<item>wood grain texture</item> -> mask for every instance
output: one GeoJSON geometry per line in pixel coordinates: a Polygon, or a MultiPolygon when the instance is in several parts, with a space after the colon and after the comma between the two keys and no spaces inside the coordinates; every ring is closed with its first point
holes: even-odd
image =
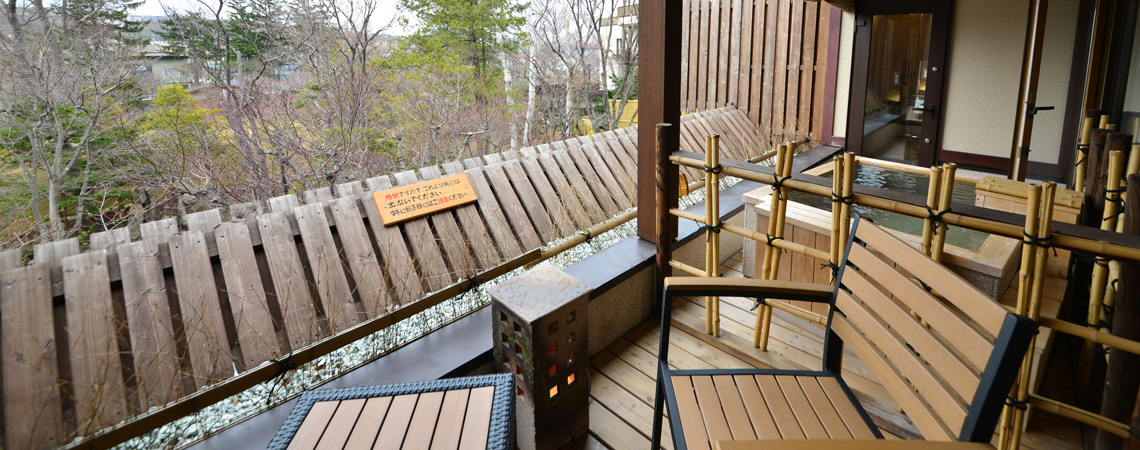
{"type": "Polygon", "coordinates": [[[6,443],[9,448],[43,449],[56,448],[61,444],[62,430],[61,400],[58,380],[59,372],[56,355],[49,265],[36,264],[5,271],[0,274],[0,319],[0,354],[3,358],[3,404],[6,432],[6,443]]]}
{"type": "Polygon", "coordinates": [[[334,198],[331,191],[330,187],[326,186],[305,191],[303,194],[305,204],[326,203],[330,201],[334,198]]]}
{"type": "Polygon", "coordinates": [[[214,229],[222,223],[220,210],[216,209],[192,213],[185,216],[187,230],[196,231],[201,231],[205,237],[208,248],[212,248],[216,247],[216,243],[214,233],[214,229]]]}
{"type": "Polygon", "coordinates": [[[130,242],[130,228],[117,228],[115,229],[100,232],[92,233],[90,237],[90,246],[91,250],[106,250],[109,252],[114,252],[118,246],[130,242]]]}
{"type": "Polygon", "coordinates": [[[158,247],[156,239],[145,239],[141,241],[121,245],[118,249],[118,259],[123,275],[122,286],[138,388],[136,393],[141,408],[147,409],[153,406],[160,406],[175,399],[182,394],[181,372],[177,356],[177,347],[164,276],[158,254],[158,247]]]}
{"type": "Polygon", "coordinates": [[[356,425],[353,429],[345,445],[345,449],[358,449],[371,448],[384,421],[389,409],[393,397],[376,397],[368,399],[359,416],[356,425]]]}
{"type": "Polygon", "coordinates": [[[537,158],[525,158],[520,161],[528,176],[537,183],[547,183],[537,191],[544,196],[544,201],[555,201],[562,205],[576,229],[585,229],[593,224],[588,214],[561,171],[555,163],[555,171],[547,172],[537,158]]]}
{"type": "Polygon", "coordinates": [[[273,212],[258,216],[258,226],[277,298],[284,322],[284,327],[291,348],[298,349],[317,340],[321,335],[317,314],[291,229],[285,212],[273,212]]]}
{"type": "Polygon", "coordinates": [[[177,220],[173,218],[162,219],[162,220],[144,223],[140,225],[140,234],[143,239],[154,238],[160,244],[166,243],[169,237],[179,232],[179,228],[177,220]]]}
{"type": "Polygon", "coordinates": [[[79,243],[77,238],[70,238],[62,240],[44,243],[35,245],[33,252],[33,262],[36,264],[44,264],[50,266],[59,266],[64,258],[79,254],[79,243]]]}
{"type": "MultiPolygon", "coordinates": [[[[467,173],[478,198],[475,204],[478,208],[486,222],[488,230],[503,258],[511,258],[523,252],[519,244],[519,240],[513,233],[501,206],[490,187],[481,169],[469,169],[461,172],[467,173]]],[[[459,173],[462,169],[456,164],[444,164],[444,170],[449,174],[459,173]]]]}
{"type": "MultiPolygon", "coordinates": [[[[457,277],[465,278],[475,275],[478,266],[475,260],[471,246],[462,228],[458,224],[452,208],[439,211],[430,215],[429,219],[440,238],[442,246],[446,254],[448,261],[457,277]]],[[[437,166],[420,167],[420,178],[426,181],[441,178],[442,174],[437,166]]]]}
{"type": "MultiPolygon", "coordinates": [[[[365,207],[365,211],[369,226],[379,251],[382,265],[386,270],[394,295],[393,300],[400,305],[409,303],[422,297],[424,290],[423,284],[415,268],[413,259],[399,227],[395,226],[390,227],[384,226],[376,209],[365,207]]],[[[384,185],[391,186],[386,177],[378,177],[367,180],[368,190],[372,191],[381,190],[384,185]]],[[[372,201],[371,193],[364,193],[357,198],[365,205],[372,201]]]]}
{"type": "Polygon", "coordinates": [[[458,448],[462,434],[464,418],[466,414],[470,395],[470,389],[447,390],[440,410],[431,444],[431,450],[449,450],[458,448]]]}
{"type": "Polygon", "coordinates": [[[223,323],[220,304],[204,236],[201,231],[188,231],[169,238],[169,245],[174,272],[178,283],[177,288],[182,321],[185,331],[192,369],[190,374],[198,388],[231,376],[233,357],[223,323]]]}
{"type": "Polygon", "coordinates": [[[554,192],[543,172],[530,177],[517,159],[504,164],[504,168],[516,189],[520,193],[520,197],[532,218],[540,212],[532,210],[540,208],[543,216],[548,218],[550,225],[550,241],[572,234],[576,230],[565,207],[554,192]]]}
{"type": "MultiPolygon", "coordinates": [[[[527,176],[516,159],[505,162],[499,166],[517,195],[521,205],[527,214],[543,242],[551,242],[559,237],[560,231],[551,218],[552,212],[545,207],[527,176]]],[[[493,185],[500,174],[494,166],[486,168],[490,173],[493,185]]],[[[499,185],[507,186],[507,184],[499,182],[499,185]]]]}
{"type": "Polygon", "coordinates": [[[570,172],[565,170],[559,163],[552,154],[545,154],[540,156],[538,160],[540,164],[545,170],[549,174],[554,178],[562,177],[571,189],[566,196],[573,194],[585,210],[588,220],[591,224],[596,223],[608,217],[601,206],[577,171],[570,172]]]}
{"type": "Polygon", "coordinates": [[[540,247],[546,242],[546,238],[549,234],[549,228],[544,232],[540,231],[539,225],[532,223],[522,203],[512,187],[508,178],[500,165],[487,165],[483,169],[491,190],[497,198],[510,224],[523,247],[524,251],[540,247]]]}
{"type": "Polygon", "coordinates": [[[0,250],[0,272],[19,267],[21,266],[20,249],[8,249],[6,250],[0,250]]]}
{"type": "Polygon", "coordinates": [[[347,262],[356,285],[357,293],[368,316],[373,317],[387,312],[394,303],[390,298],[383,271],[359,211],[359,202],[355,196],[337,198],[329,202],[329,208],[339,236],[343,246],[344,258],[347,262]]]}
{"type": "Polygon", "coordinates": [[[116,335],[120,326],[113,314],[112,300],[107,269],[107,258],[104,250],[67,257],[62,260],[66,311],[73,393],[76,407],[76,431],[80,434],[87,434],[125,419],[128,413],[116,335]]]}
{"type": "MultiPolygon", "coordinates": [[[[479,213],[478,207],[474,204],[466,204],[455,209],[455,213],[469,242],[479,269],[485,270],[495,266],[502,260],[492,237],[488,232],[487,227],[479,213]]],[[[457,162],[443,164],[443,171],[450,175],[463,173],[462,166],[457,162]]],[[[433,167],[421,169],[421,174],[427,169],[429,174],[439,169],[433,167]]],[[[437,178],[443,174],[434,173],[437,178]]]]}
{"type": "Polygon", "coordinates": [[[334,414],[340,402],[336,401],[324,401],[314,403],[308,414],[302,422],[288,448],[290,450],[310,450],[315,448],[328,424],[334,414]]]}
{"type": "Polygon", "coordinates": [[[231,310],[245,367],[252,368],[269,359],[278,357],[283,353],[277,337],[260,270],[253,248],[248,228],[242,223],[230,222],[220,225],[215,231],[217,245],[231,310]]]}
{"type": "Polygon", "coordinates": [[[486,386],[471,390],[459,448],[463,450],[486,448],[490,425],[494,393],[494,387],[486,386]]]}
{"type": "MultiPolygon", "coordinates": [[[[408,241],[427,288],[431,291],[437,291],[448,285],[454,278],[443,255],[436,237],[427,218],[421,217],[404,222],[401,226],[408,241]]],[[[395,175],[400,184],[413,184],[418,181],[412,171],[406,171],[395,175]]]]}
{"type": "Polygon", "coordinates": [[[302,205],[294,209],[294,213],[306,251],[308,266],[314,278],[319,299],[334,334],[349,328],[364,320],[363,312],[356,302],[347,280],[337,246],[328,225],[328,220],[324,212],[324,207],[318,203],[302,205]]]}
{"type": "Polygon", "coordinates": [[[317,450],[340,450],[344,449],[352,431],[368,399],[352,399],[341,401],[332,417],[330,418],[329,423],[316,446],[317,450]]]}

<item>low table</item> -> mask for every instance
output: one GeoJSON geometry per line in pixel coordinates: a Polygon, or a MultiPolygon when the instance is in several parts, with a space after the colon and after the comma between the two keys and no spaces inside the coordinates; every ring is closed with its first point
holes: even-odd
{"type": "Polygon", "coordinates": [[[717,441],[714,450],[816,450],[820,449],[837,450],[902,450],[909,449],[932,450],[994,450],[991,445],[984,443],[962,442],[942,442],[930,441],[869,439],[865,440],[853,440],[806,439],[802,440],[755,440],[733,441],[717,441]]]}
{"type": "Polygon", "coordinates": [[[305,392],[269,445],[268,449],[359,449],[363,448],[404,449],[507,449],[513,447],[513,392],[514,378],[509,374],[491,375],[366,387],[316,390],[305,392]]]}

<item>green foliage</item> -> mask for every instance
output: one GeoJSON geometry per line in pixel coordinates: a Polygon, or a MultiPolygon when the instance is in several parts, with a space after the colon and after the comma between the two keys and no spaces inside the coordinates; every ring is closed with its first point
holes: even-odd
{"type": "Polygon", "coordinates": [[[244,58],[256,59],[270,53],[275,49],[286,45],[286,39],[280,29],[282,22],[283,8],[277,0],[237,0],[232,5],[232,14],[226,24],[226,31],[231,37],[231,47],[244,58]]]}
{"type": "MultiPolygon", "coordinates": [[[[409,37],[408,42],[426,58],[435,58],[441,55],[450,55],[459,58],[476,69],[477,73],[484,74],[493,63],[501,52],[514,52],[525,41],[526,35],[520,30],[526,21],[522,15],[528,5],[510,0],[400,0],[401,7],[413,13],[418,20],[420,26],[416,33],[409,37]]],[[[406,25],[408,20],[402,19],[406,25]]]]}

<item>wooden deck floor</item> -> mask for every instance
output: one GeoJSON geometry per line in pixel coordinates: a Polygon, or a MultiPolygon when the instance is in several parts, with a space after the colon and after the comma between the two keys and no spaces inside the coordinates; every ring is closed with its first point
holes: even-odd
{"type": "MultiPolygon", "coordinates": [[[[739,298],[721,298],[721,335],[718,339],[704,333],[704,300],[681,299],[676,303],[671,335],[670,365],[676,369],[767,367],[789,369],[820,368],[822,350],[822,328],[777,310],[774,315],[769,352],[760,352],[751,346],[754,312],[750,311],[753,302],[739,298]]],[[[649,448],[651,430],[659,333],[658,320],[652,319],[641,324],[591,359],[591,391],[589,448],[608,448],[617,450],[649,448]]],[[[913,428],[890,400],[885,391],[860,362],[848,352],[844,360],[844,377],[888,438],[907,437],[913,428]]],[[[1075,422],[1045,412],[1035,412],[1033,422],[1023,442],[1025,449],[1080,449],[1080,429],[1075,422]]],[[[724,266],[722,273],[729,277],[741,277],[742,258],[739,253],[724,266]]],[[[663,448],[672,449],[671,442],[665,438],[663,448]]]]}

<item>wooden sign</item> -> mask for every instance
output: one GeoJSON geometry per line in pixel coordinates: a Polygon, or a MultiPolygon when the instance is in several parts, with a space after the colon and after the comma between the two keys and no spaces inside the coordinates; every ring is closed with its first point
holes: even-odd
{"type": "Polygon", "coordinates": [[[383,191],[373,193],[374,200],[384,225],[390,226],[397,223],[477,201],[476,195],[471,185],[467,174],[459,174],[453,176],[397,187],[383,191]]]}

